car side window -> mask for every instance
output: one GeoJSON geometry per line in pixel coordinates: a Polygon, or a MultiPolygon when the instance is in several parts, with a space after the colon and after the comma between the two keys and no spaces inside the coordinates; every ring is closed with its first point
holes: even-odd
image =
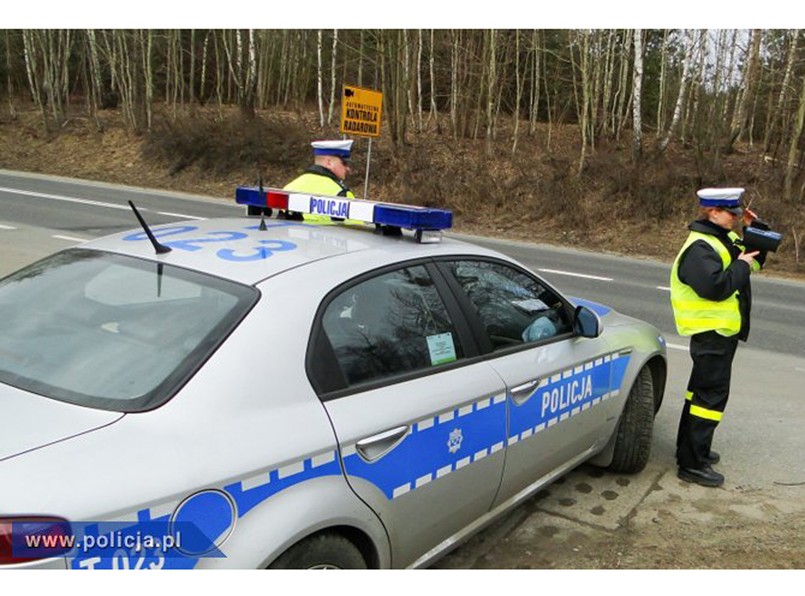
{"type": "Polygon", "coordinates": [[[324,312],[322,322],[324,331],[333,349],[337,361],[349,385],[365,382],[451,363],[463,357],[464,353],[453,323],[432,279],[424,266],[413,266],[400,270],[383,274],[350,287],[334,298],[324,312]]]}
{"type": "Polygon", "coordinates": [[[571,330],[570,318],[564,304],[557,294],[536,279],[510,266],[498,262],[466,260],[447,263],[449,268],[473,306],[480,321],[496,350],[518,345],[543,341],[567,333],[571,330]]]}

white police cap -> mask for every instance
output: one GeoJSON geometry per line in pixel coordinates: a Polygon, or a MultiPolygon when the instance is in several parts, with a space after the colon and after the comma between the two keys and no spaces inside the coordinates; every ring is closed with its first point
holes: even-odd
{"type": "Polygon", "coordinates": [[[706,188],[697,191],[700,206],[705,207],[719,207],[730,211],[738,215],[742,215],[741,202],[741,198],[745,191],[745,188],[706,188]]]}
{"type": "Polygon", "coordinates": [[[331,155],[339,157],[343,159],[349,159],[351,154],[351,148],[354,140],[322,140],[312,142],[311,145],[314,150],[314,155],[319,156],[331,155]]]}

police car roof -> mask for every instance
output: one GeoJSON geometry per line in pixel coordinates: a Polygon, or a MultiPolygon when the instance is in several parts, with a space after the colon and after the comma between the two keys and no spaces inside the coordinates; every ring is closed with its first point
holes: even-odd
{"type": "Polygon", "coordinates": [[[386,236],[376,233],[372,225],[320,225],[266,218],[266,230],[260,230],[260,217],[199,220],[154,226],[150,229],[159,242],[172,248],[170,252],[158,255],[142,228],[108,236],[83,244],[83,248],[128,255],[182,267],[251,285],[288,270],[317,263],[332,267],[332,259],[349,254],[364,253],[366,260],[366,270],[403,260],[454,253],[489,255],[498,254],[493,251],[448,238],[434,244],[417,244],[409,231],[401,237],[386,236]]]}

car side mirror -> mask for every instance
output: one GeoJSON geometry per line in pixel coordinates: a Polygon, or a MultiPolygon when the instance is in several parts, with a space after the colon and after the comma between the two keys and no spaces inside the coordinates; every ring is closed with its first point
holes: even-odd
{"type": "Polygon", "coordinates": [[[585,306],[577,306],[574,312],[573,321],[573,329],[575,334],[581,337],[592,338],[596,338],[601,334],[602,328],[601,322],[597,314],[585,306]]]}

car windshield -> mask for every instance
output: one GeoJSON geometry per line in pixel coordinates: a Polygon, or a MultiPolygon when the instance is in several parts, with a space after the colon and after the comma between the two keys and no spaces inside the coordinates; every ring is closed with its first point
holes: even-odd
{"type": "Polygon", "coordinates": [[[59,253],[0,280],[0,382],[58,400],[96,408],[129,412],[150,409],[168,400],[211,354],[257,300],[256,289],[191,271],[129,257],[81,249],[59,253]]]}

